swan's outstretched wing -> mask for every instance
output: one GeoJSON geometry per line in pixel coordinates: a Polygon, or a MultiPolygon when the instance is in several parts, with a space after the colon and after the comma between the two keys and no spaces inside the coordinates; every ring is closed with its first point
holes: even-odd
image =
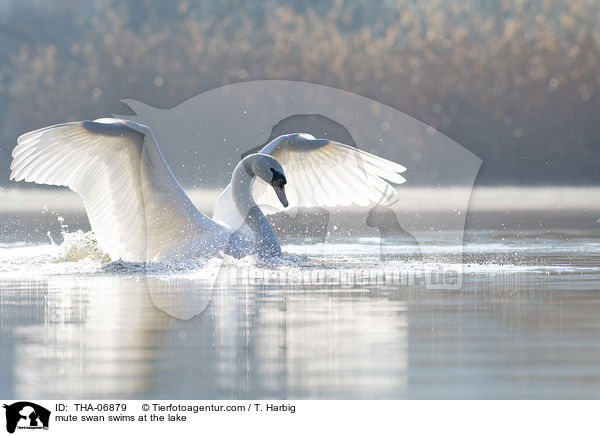
{"type": "Polygon", "coordinates": [[[235,205],[231,193],[231,184],[228,185],[221,193],[217,199],[214,209],[212,218],[217,222],[229,227],[234,231],[242,231],[252,235],[251,231],[245,224],[244,218],[240,214],[235,205]]]}
{"type": "Polygon", "coordinates": [[[53,126],[27,133],[18,138],[18,143],[13,152],[10,179],[46,184],[67,186],[80,195],[85,205],[91,226],[102,248],[114,259],[133,261],[157,260],[172,247],[183,246],[186,241],[200,237],[208,232],[218,233],[222,228],[200,213],[184,193],[166,164],[149,128],[129,121],[114,119],[103,119],[94,121],[72,122],[53,126]]]}
{"type": "MultiPolygon", "coordinates": [[[[389,202],[397,192],[389,183],[400,184],[407,180],[399,174],[407,170],[404,166],[350,146],[325,139],[317,139],[307,134],[291,134],[278,137],[261,149],[260,153],[272,155],[281,163],[287,179],[286,192],[291,207],[306,207],[367,206],[389,202]]],[[[235,229],[242,227],[244,222],[234,205],[230,192],[230,186],[226,187],[217,200],[213,218],[235,229]]],[[[270,186],[256,177],[253,186],[253,195],[256,202],[266,214],[279,212],[285,210],[270,186]]]]}
{"type": "MultiPolygon", "coordinates": [[[[286,189],[290,205],[301,207],[366,206],[385,203],[397,193],[390,183],[400,184],[405,182],[405,178],[399,175],[407,169],[401,165],[348,145],[324,139],[314,139],[311,135],[301,134],[296,136],[290,135],[284,140],[275,140],[265,146],[259,153],[270,154],[280,162],[284,169],[287,180],[286,189]]],[[[270,206],[276,212],[284,209],[268,185],[260,180],[256,180],[253,192],[257,203],[270,206]]]]}

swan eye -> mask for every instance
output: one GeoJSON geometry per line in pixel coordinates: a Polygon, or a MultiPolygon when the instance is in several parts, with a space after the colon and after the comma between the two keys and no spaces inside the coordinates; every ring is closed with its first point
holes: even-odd
{"type": "Polygon", "coordinates": [[[285,185],[287,182],[285,176],[276,170],[272,168],[270,168],[271,173],[272,171],[273,177],[270,184],[274,185],[277,181],[281,181],[279,186],[285,185]]]}

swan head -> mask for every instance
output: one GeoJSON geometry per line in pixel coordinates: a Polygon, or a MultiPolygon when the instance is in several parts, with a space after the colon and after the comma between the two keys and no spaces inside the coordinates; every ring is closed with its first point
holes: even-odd
{"type": "Polygon", "coordinates": [[[246,156],[243,161],[247,169],[252,174],[258,177],[267,183],[272,186],[279,200],[284,207],[288,207],[288,202],[285,191],[285,185],[287,182],[284,171],[281,165],[276,159],[269,155],[256,153],[246,156]]]}

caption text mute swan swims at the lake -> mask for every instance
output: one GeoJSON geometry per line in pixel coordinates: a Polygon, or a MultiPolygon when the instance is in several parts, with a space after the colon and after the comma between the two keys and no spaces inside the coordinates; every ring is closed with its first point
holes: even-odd
{"type": "Polygon", "coordinates": [[[92,229],[102,249],[113,259],[142,262],[147,261],[163,261],[193,257],[211,257],[224,253],[239,257],[255,253],[265,258],[282,254],[278,240],[263,212],[276,212],[289,207],[284,185],[293,187],[294,198],[290,202],[293,207],[329,207],[357,205],[367,206],[380,202],[382,196],[395,192],[388,182],[399,184],[406,180],[400,175],[406,168],[395,163],[346,145],[304,134],[283,135],[270,142],[258,153],[246,156],[234,169],[230,184],[219,196],[212,219],[201,213],[188,198],[167,165],[150,129],[143,125],[126,120],[107,118],[94,121],[71,122],[48,127],[19,136],[13,155],[10,179],[46,184],[67,186],[82,197],[92,229]]]}

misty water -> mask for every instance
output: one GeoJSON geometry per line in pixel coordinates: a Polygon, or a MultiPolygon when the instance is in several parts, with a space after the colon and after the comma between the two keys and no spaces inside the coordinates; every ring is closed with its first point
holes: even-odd
{"type": "Polygon", "coordinates": [[[519,220],[498,223],[488,216],[474,214],[466,229],[464,245],[439,242],[452,239],[451,230],[419,238],[420,254],[415,257],[410,242],[401,237],[384,241],[372,236],[337,236],[324,242],[302,237],[285,238],[283,250],[289,255],[281,262],[262,264],[249,259],[150,265],[106,261],[90,233],[76,231],[77,223],[85,221],[81,212],[58,220],[56,214],[29,211],[1,215],[4,226],[0,249],[0,395],[4,398],[204,398],[227,399],[264,398],[600,398],[600,243],[598,227],[581,225],[579,212],[551,224],[555,230],[535,228],[540,212],[522,211],[519,220]],[[432,287],[428,274],[449,268],[462,270],[458,286],[432,287]],[[72,226],[56,236],[56,228],[66,222],[72,226]]]}

